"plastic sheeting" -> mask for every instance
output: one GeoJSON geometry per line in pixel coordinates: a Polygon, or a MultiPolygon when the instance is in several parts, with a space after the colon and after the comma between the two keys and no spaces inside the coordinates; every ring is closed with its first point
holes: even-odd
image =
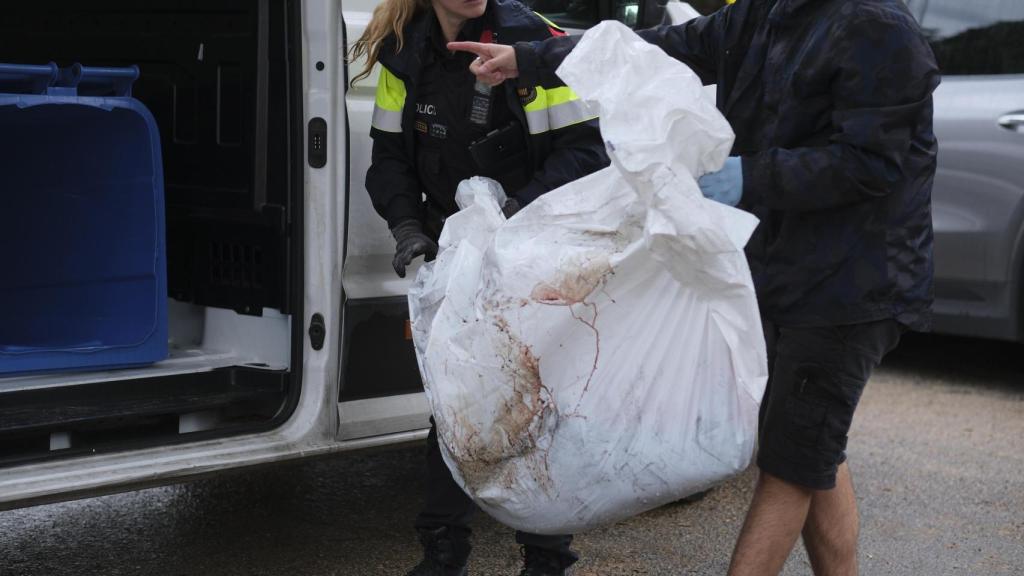
{"type": "Polygon", "coordinates": [[[756,438],[758,408],[767,377],[764,340],[750,273],[742,249],[758,222],[753,215],[703,199],[694,178],[722,166],[734,138],[726,119],[703,97],[700,81],[692,71],[616,22],[606,22],[590,30],[557,72],[601,117],[602,133],[614,162],[610,167],[548,193],[507,221],[499,209],[503,195],[496,183],[477,178],[463,182],[457,194],[461,210],[446,221],[437,260],[422,268],[409,295],[414,341],[444,456],[458,483],[487,512],[508,526],[534,533],[573,533],[624,518],[691,494],[742,471],[750,462],[756,438]]]}

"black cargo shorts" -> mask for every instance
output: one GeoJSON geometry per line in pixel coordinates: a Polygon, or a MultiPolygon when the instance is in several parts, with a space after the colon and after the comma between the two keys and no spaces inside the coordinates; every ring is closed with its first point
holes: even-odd
{"type": "Polygon", "coordinates": [[[834,489],[838,466],[845,461],[847,438],[854,412],[871,372],[898,343],[904,329],[896,320],[881,320],[861,324],[821,327],[790,328],[764,323],[768,355],[769,381],[760,407],[758,465],[761,470],[788,482],[816,490],[834,489]]]}

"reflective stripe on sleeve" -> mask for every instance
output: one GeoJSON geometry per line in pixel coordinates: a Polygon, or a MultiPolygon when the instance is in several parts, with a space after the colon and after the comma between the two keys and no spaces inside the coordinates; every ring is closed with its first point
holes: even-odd
{"type": "Polygon", "coordinates": [[[402,112],[405,106],[406,90],[404,83],[387,69],[382,67],[377,87],[374,110],[372,118],[372,126],[379,130],[387,132],[402,132],[402,112]]]}
{"type": "Polygon", "coordinates": [[[549,130],[548,114],[546,109],[541,109],[539,110],[527,110],[525,112],[530,135],[535,135],[543,133],[549,130]]]}
{"type": "Polygon", "coordinates": [[[530,134],[538,134],[551,130],[555,130],[597,118],[570,88],[564,86],[550,89],[545,89],[538,86],[536,98],[524,106],[530,134]]]}
{"type": "Polygon", "coordinates": [[[549,130],[556,130],[596,118],[597,116],[591,113],[588,107],[584,104],[582,100],[577,99],[549,107],[548,110],[549,130]]]}
{"type": "Polygon", "coordinates": [[[402,129],[402,113],[385,110],[375,105],[371,122],[372,127],[385,132],[401,133],[402,129]]]}

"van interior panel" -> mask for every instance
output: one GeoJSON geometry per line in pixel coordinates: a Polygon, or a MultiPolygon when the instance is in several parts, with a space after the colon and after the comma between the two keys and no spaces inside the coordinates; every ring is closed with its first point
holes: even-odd
{"type": "Polygon", "coordinates": [[[298,401],[302,347],[302,226],[303,138],[300,4],[293,0],[92,0],[40,0],[6,6],[0,22],[0,63],[140,67],[132,94],[152,112],[160,132],[165,185],[169,358],[154,364],[115,369],[19,373],[0,378],[0,467],[54,457],[137,448],[273,428],[286,420],[298,401]]]}

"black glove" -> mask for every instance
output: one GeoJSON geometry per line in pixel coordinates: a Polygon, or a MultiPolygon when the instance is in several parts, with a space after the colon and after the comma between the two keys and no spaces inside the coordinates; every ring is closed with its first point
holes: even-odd
{"type": "Polygon", "coordinates": [[[508,198],[502,208],[503,213],[507,219],[510,218],[519,211],[521,207],[518,201],[514,198],[508,198]]]}
{"type": "Polygon", "coordinates": [[[406,268],[415,257],[423,255],[426,261],[434,260],[438,250],[437,244],[423,233],[421,222],[414,220],[406,220],[393,227],[391,231],[396,241],[396,253],[393,260],[393,267],[399,277],[404,278],[406,274],[406,268]]]}

